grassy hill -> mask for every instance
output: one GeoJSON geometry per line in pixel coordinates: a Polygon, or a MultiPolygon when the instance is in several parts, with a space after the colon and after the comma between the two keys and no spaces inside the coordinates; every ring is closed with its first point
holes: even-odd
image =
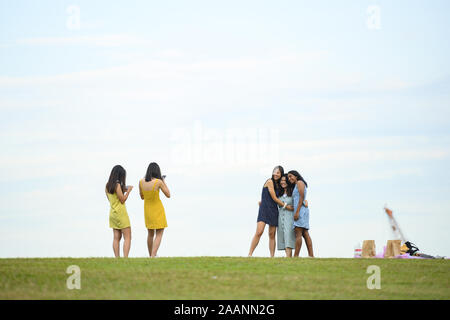
{"type": "Polygon", "coordinates": [[[450,299],[450,261],[446,260],[361,259],[346,259],[322,258],[308,259],[224,257],[162,257],[157,259],[143,258],[116,259],[112,258],[34,258],[0,259],[0,299],[192,299],[345,299],[450,299]],[[65,272],[69,265],[78,265],[81,270],[81,290],[69,290],[65,284],[70,275],[65,272]],[[378,265],[381,271],[381,289],[368,290],[366,283],[369,276],[366,272],[369,265],[378,265]]]}

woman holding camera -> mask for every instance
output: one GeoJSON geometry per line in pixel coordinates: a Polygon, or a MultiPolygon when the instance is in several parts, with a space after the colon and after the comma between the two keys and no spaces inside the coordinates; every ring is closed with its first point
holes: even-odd
{"type": "Polygon", "coordinates": [[[132,186],[126,186],[126,171],[121,165],[115,165],[112,170],[108,181],[105,188],[106,195],[110,203],[109,223],[111,228],[113,228],[113,250],[116,257],[120,257],[120,241],[123,234],[124,238],[123,251],[124,257],[128,257],[131,244],[131,231],[130,222],[125,204],[126,199],[127,200],[130,193],[133,188],[132,186]]]}
{"type": "Polygon", "coordinates": [[[148,236],[147,241],[149,256],[152,257],[156,257],[162,238],[164,230],[167,226],[167,222],[164,207],[159,196],[159,190],[161,190],[167,198],[170,198],[170,192],[164,180],[165,175],[162,177],[159,165],[153,161],[148,167],[145,178],[140,180],[139,187],[141,199],[144,199],[144,208],[145,224],[148,231],[148,236]]]}

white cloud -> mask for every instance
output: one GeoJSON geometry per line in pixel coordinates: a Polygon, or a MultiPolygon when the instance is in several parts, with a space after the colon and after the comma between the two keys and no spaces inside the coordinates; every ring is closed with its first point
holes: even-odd
{"type": "Polygon", "coordinates": [[[21,38],[16,40],[16,44],[30,46],[65,46],[69,45],[74,46],[88,46],[111,47],[128,46],[143,45],[147,45],[151,43],[149,40],[139,36],[121,33],[121,34],[86,35],[84,35],[61,37],[45,37],[21,38]]]}
{"type": "MultiPolygon", "coordinates": [[[[267,53],[263,56],[232,58],[234,59],[200,59],[175,49],[160,51],[137,61],[131,59],[137,57],[135,52],[130,53],[130,62],[119,66],[47,76],[0,77],[0,85],[6,87],[41,86],[44,90],[50,86],[54,88],[64,88],[75,85],[94,90],[106,89],[113,94],[126,94],[151,98],[156,95],[169,98],[174,96],[193,97],[200,101],[211,101],[211,96],[217,97],[218,93],[223,98],[242,98],[246,100],[250,97],[255,101],[259,101],[260,94],[265,93],[266,98],[278,90],[297,90],[304,92],[336,91],[340,90],[361,91],[394,90],[407,87],[406,82],[392,84],[389,79],[384,82],[366,79],[362,73],[353,73],[331,66],[328,60],[330,53],[325,51],[308,51],[295,53],[275,51],[267,53]]],[[[60,43],[64,44],[123,45],[143,43],[143,39],[122,35],[111,35],[113,36],[57,38],[41,38],[20,40],[21,43],[40,44],[60,43]]]]}

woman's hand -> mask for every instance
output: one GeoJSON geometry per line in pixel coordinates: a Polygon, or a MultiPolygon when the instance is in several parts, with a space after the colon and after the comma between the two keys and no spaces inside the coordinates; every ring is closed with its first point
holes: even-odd
{"type": "Polygon", "coordinates": [[[273,182],[270,178],[268,181],[267,179],[265,186],[269,187],[268,188],[269,193],[274,202],[276,202],[279,206],[283,206],[286,204],[279,199],[278,198],[275,192],[273,182]]]}
{"type": "Polygon", "coordinates": [[[299,212],[298,212],[294,215],[294,219],[295,221],[299,219],[299,212]]]}
{"type": "Polygon", "coordinates": [[[129,195],[129,190],[130,192],[132,188],[132,186],[130,186],[131,188],[126,190],[124,193],[122,190],[122,188],[119,182],[118,184],[117,182],[116,187],[116,194],[119,200],[123,205],[127,199],[129,195]]]}
{"type": "Polygon", "coordinates": [[[288,211],[293,211],[294,210],[293,206],[289,205],[287,205],[286,208],[288,211]]]}
{"type": "Polygon", "coordinates": [[[286,208],[287,206],[287,205],[284,201],[283,203],[282,201],[283,205],[279,205],[279,208],[286,208]]]}
{"type": "Polygon", "coordinates": [[[261,205],[261,201],[258,201],[258,205],[260,206],[261,205]]]}
{"type": "Polygon", "coordinates": [[[144,195],[142,191],[141,180],[139,183],[139,193],[142,200],[144,200],[144,195]]]}
{"type": "Polygon", "coordinates": [[[162,191],[168,199],[169,197],[170,199],[170,191],[167,185],[163,179],[159,180],[161,181],[161,185],[160,187],[162,191]]]}
{"type": "Polygon", "coordinates": [[[304,200],[303,204],[307,209],[308,207],[308,201],[306,200],[304,200]]]}
{"type": "Polygon", "coordinates": [[[130,193],[133,188],[133,186],[127,186],[126,192],[130,193]]]}

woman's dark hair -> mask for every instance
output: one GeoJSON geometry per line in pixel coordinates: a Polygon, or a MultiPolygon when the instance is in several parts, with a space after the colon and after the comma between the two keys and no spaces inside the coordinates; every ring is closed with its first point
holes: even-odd
{"type": "Polygon", "coordinates": [[[279,180],[275,180],[273,176],[273,173],[271,179],[273,182],[274,187],[277,197],[281,196],[284,192],[283,188],[281,188],[280,183],[281,178],[284,174],[284,170],[282,166],[280,164],[273,169],[274,172],[278,168],[281,174],[281,175],[279,180]]]}
{"type": "Polygon", "coordinates": [[[119,183],[123,192],[125,191],[126,185],[126,172],[124,168],[120,165],[115,165],[112,170],[108,181],[106,185],[107,192],[111,194],[114,194],[116,190],[117,183],[119,183]]]}
{"type": "Polygon", "coordinates": [[[295,170],[292,170],[288,172],[288,174],[292,174],[292,175],[296,176],[297,180],[299,180],[303,181],[303,182],[307,188],[308,186],[308,184],[307,183],[299,173],[295,170]]]}
{"type": "Polygon", "coordinates": [[[290,182],[288,178],[288,174],[284,174],[280,180],[280,187],[281,185],[281,179],[284,177],[286,181],[287,186],[286,191],[287,196],[292,196],[293,190],[295,186],[292,184],[290,182]]]}
{"type": "Polygon", "coordinates": [[[148,167],[145,178],[145,181],[148,182],[153,178],[156,178],[162,180],[160,167],[159,166],[157,163],[153,162],[151,162],[148,167]]]}

